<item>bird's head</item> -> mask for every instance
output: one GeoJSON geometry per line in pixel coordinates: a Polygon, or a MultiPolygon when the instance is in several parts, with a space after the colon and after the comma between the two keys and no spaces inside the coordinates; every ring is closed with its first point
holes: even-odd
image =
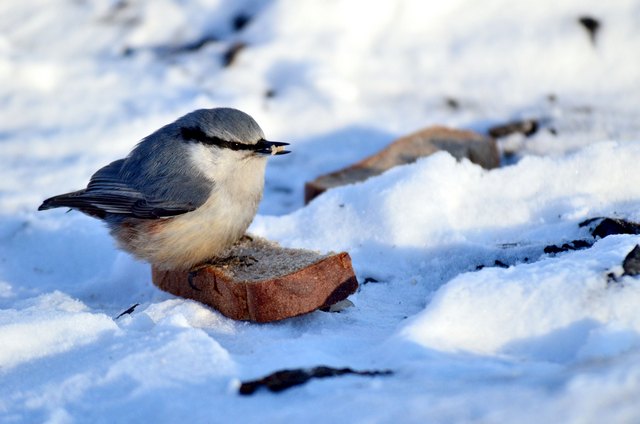
{"type": "Polygon", "coordinates": [[[291,153],[283,148],[289,143],[270,141],[266,140],[263,131],[251,116],[239,110],[230,108],[214,108],[212,109],[201,109],[190,113],[179,119],[176,123],[179,127],[180,135],[185,142],[192,143],[199,143],[213,149],[218,149],[221,154],[230,151],[238,152],[244,156],[253,156],[264,157],[272,155],[281,155],[291,153]]]}

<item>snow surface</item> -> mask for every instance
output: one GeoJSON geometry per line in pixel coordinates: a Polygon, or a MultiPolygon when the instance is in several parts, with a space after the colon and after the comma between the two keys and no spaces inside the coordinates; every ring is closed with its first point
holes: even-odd
{"type": "Polygon", "coordinates": [[[606,274],[622,275],[621,261],[640,240],[640,235],[618,235],[599,240],[589,249],[546,255],[543,247],[591,237],[580,222],[591,217],[610,216],[640,221],[640,59],[640,1],[441,1],[145,0],[27,0],[0,4],[0,198],[0,422],[16,422],[515,422],[640,423],[640,317],[640,280],[626,275],[613,281],[606,274]],[[97,168],[124,155],[145,135],[195,108],[233,106],[252,114],[271,139],[291,142],[294,154],[270,160],[264,198],[250,231],[290,246],[350,252],[361,287],[351,298],[355,306],[338,313],[317,312],[276,323],[260,325],[230,320],[208,307],[161,292],[151,284],[149,266],[117,250],[100,222],[76,213],[34,211],[45,197],[82,187],[97,168]],[[395,138],[434,123],[484,132],[493,124],[524,118],[539,118],[542,128],[530,138],[514,135],[500,141],[505,166],[490,172],[442,152],[358,184],[329,191],[304,207],[302,199],[303,182],[371,154],[395,138]],[[248,398],[237,395],[238,384],[284,368],[321,366],[393,370],[392,376],[349,376],[318,380],[279,394],[262,391],[248,398]],[[577,18],[595,16],[602,24],[593,43],[577,18]],[[222,57],[238,41],[246,44],[227,68],[222,57]],[[250,20],[239,30],[232,23],[240,14],[250,20]],[[115,317],[138,302],[132,314],[115,317]]]}

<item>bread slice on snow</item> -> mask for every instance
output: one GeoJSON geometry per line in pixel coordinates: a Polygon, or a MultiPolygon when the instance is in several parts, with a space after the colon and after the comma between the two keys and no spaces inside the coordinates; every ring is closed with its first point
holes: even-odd
{"type": "Polygon", "coordinates": [[[270,322],[303,314],[335,304],[355,292],[358,286],[349,255],[345,252],[324,254],[308,250],[283,248],[276,243],[253,236],[245,236],[212,264],[201,268],[193,275],[189,285],[189,273],[182,271],[162,271],[152,267],[152,280],[157,287],[175,295],[196,300],[211,306],[230,318],[260,322],[270,322]]]}

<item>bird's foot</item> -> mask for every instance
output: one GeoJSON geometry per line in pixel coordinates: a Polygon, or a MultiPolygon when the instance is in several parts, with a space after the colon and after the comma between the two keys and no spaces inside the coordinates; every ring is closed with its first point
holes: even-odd
{"type": "Polygon", "coordinates": [[[188,273],[188,284],[193,290],[200,291],[202,290],[194,284],[194,278],[196,277],[200,270],[210,265],[209,263],[204,263],[199,265],[198,265],[190,269],[188,273]]]}
{"type": "Polygon", "coordinates": [[[193,290],[200,291],[202,290],[194,284],[194,280],[198,273],[203,269],[210,266],[224,267],[235,266],[243,266],[248,267],[255,264],[259,261],[252,256],[245,255],[241,256],[232,256],[219,258],[213,258],[206,262],[192,268],[188,273],[188,284],[193,290]]]}
{"type": "Polygon", "coordinates": [[[238,264],[246,266],[251,266],[259,262],[258,261],[258,260],[252,256],[246,255],[242,256],[240,256],[235,258],[236,260],[235,264],[238,264]]]}
{"type": "Polygon", "coordinates": [[[248,255],[243,255],[241,256],[231,256],[211,259],[205,266],[209,265],[222,267],[237,266],[251,266],[259,261],[255,258],[248,255]]]}

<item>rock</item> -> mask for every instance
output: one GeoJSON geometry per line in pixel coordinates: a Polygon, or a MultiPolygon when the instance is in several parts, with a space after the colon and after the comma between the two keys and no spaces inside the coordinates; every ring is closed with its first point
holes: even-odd
{"type": "Polygon", "coordinates": [[[257,380],[242,382],[239,388],[239,393],[243,395],[250,395],[254,393],[259,389],[263,387],[273,392],[279,392],[305,383],[314,378],[324,378],[345,375],[374,376],[385,376],[393,374],[390,370],[374,371],[359,371],[348,368],[336,368],[325,366],[317,366],[317,367],[306,369],[302,368],[296,369],[287,369],[275,372],[263,378],[257,380]]]}
{"type": "Polygon", "coordinates": [[[500,158],[496,143],[493,139],[472,132],[435,126],[424,129],[396,140],[379,152],[351,166],[319,177],[305,184],[305,204],[320,194],[331,188],[347,184],[363,181],[372,176],[378,175],[395,166],[414,162],[418,159],[440,151],[446,151],[458,159],[466,158],[475,163],[487,169],[497,168],[500,163],[500,158]]]}
{"type": "Polygon", "coordinates": [[[534,119],[527,119],[525,120],[516,121],[510,122],[505,124],[492,127],[488,130],[489,136],[496,138],[500,138],[508,136],[512,134],[518,133],[522,134],[527,137],[531,136],[537,132],[539,128],[539,122],[534,119]]]}
{"type": "Polygon", "coordinates": [[[605,238],[610,235],[621,234],[640,234],[640,224],[622,219],[601,217],[584,220],[578,225],[581,227],[590,226],[596,222],[599,223],[593,228],[590,231],[593,237],[605,238]]]}
{"type": "Polygon", "coordinates": [[[636,245],[631,251],[625,258],[623,262],[624,275],[635,276],[640,274],[640,245],[636,245]]]}

